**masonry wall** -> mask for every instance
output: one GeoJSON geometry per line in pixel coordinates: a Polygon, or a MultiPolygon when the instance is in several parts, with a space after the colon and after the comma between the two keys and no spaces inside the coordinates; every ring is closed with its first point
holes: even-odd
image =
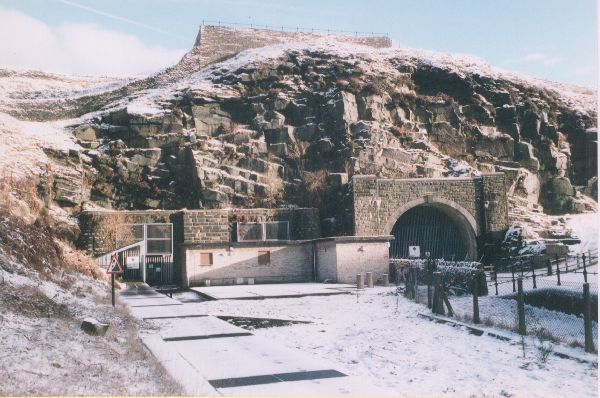
{"type": "Polygon", "coordinates": [[[115,229],[118,225],[127,224],[158,223],[173,223],[174,236],[176,231],[182,229],[182,219],[177,215],[178,211],[160,210],[136,211],[118,211],[102,210],[100,211],[84,211],[79,216],[79,225],[81,233],[78,242],[78,247],[94,255],[102,254],[114,250],[114,241],[110,241],[114,236],[115,229]]]}
{"type": "MultiPolygon", "coordinates": [[[[388,240],[376,242],[371,241],[357,242],[334,242],[335,256],[335,262],[318,257],[317,265],[318,269],[319,281],[323,281],[325,276],[322,270],[329,269],[335,267],[336,272],[335,282],[353,284],[356,282],[356,274],[362,274],[365,276],[366,272],[372,272],[375,284],[382,279],[383,274],[389,272],[389,251],[388,240]]],[[[321,245],[317,242],[317,248],[321,245]]]]}
{"type": "Polygon", "coordinates": [[[460,207],[470,214],[476,222],[477,227],[475,233],[478,235],[489,232],[500,232],[508,229],[507,203],[504,177],[503,173],[492,173],[481,177],[469,178],[421,179],[378,179],[373,176],[354,176],[352,180],[352,190],[354,213],[354,235],[382,235],[391,233],[392,228],[399,215],[398,209],[415,200],[424,199],[428,201],[445,201],[453,206],[460,207]]]}
{"type": "MultiPolygon", "coordinates": [[[[228,58],[242,51],[253,48],[258,48],[285,42],[298,41],[333,36],[322,33],[291,32],[263,29],[241,29],[232,27],[222,26],[203,25],[200,29],[197,37],[195,45],[199,50],[199,57],[201,64],[206,65],[213,62],[217,62],[228,58]]],[[[391,39],[387,37],[363,37],[340,35],[335,35],[336,40],[365,45],[377,48],[391,47],[391,39]]]]}
{"type": "Polygon", "coordinates": [[[185,274],[183,282],[184,286],[205,286],[208,279],[210,285],[226,285],[256,283],[276,283],[309,282],[313,279],[312,244],[289,242],[269,245],[255,245],[248,247],[234,246],[232,251],[228,246],[212,247],[208,246],[202,247],[188,247],[184,249],[183,261],[183,267],[185,274]],[[200,265],[200,253],[213,253],[213,266],[200,265]],[[258,251],[270,251],[270,264],[258,265],[258,251]]]}
{"type": "Polygon", "coordinates": [[[329,281],[336,282],[338,278],[337,265],[338,258],[337,257],[336,244],[334,240],[323,240],[314,243],[315,255],[315,261],[317,265],[317,281],[322,282],[329,281]]]}

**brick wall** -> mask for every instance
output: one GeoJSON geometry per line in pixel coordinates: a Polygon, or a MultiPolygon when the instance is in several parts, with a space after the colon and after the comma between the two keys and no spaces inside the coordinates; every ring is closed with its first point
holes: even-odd
{"type": "MultiPolygon", "coordinates": [[[[196,41],[195,46],[199,48],[199,57],[201,65],[206,65],[226,59],[244,50],[254,48],[258,48],[290,41],[298,41],[323,37],[332,36],[321,33],[289,32],[263,29],[242,29],[231,27],[221,26],[203,25],[200,29],[196,41]]],[[[360,44],[377,48],[385,48],[391,46],[391,39],[387,37],[360,37],[340,35],[335,35],[336,40],[352,43],[360,44]]]]}

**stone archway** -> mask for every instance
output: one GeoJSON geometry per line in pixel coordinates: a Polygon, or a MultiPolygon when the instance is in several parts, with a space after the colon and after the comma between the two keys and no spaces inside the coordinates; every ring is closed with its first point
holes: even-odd
{"type": "Polygon", "coordinates": [[[421,246],[421,256],[427,251],[435,258],[444,258],[450,260],[477,260],[477,237],[479,233],[479,228],[473,216],[458,204],[445,200],[428,197],[409,202],[397,209],[394,217],[390,217],[385,228],[395,237],[390,246],[390,256],[394,258],[408,257],[408,245],[421,246]]]}

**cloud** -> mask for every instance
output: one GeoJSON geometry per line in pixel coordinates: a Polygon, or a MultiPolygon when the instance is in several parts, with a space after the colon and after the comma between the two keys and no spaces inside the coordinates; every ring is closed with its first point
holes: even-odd
{"type": "Polygon", "coordinates": [[[536,53],[531,53],[522,58],[522,61],[527,62],[534,63],[538,63],[547,66],[553,65],[561,62],[561,58],[554,56],[550,56],[544,53],[534,52],[536,53]]]}
{"type": "Polygon", "coordinates": [[[54,27],[20,12],[0,8],[0,19],[3,25],[0,31],[0,62],[3,66],[36,69],[67,74],[127,76],[149,73],[174,64],[182,57],[186,50],[180,49],[169,49],[158,46],[149,46],[134,36],[103,28],[95,24],[67,23],[54,27]]]}

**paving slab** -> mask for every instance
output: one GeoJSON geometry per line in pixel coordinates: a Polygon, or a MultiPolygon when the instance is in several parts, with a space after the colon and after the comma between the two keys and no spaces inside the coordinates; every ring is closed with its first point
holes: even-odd
{"type": "Polygon", "coordinates": [[[353,396],[368,397],[397,396],[401,394],[379,388],[366,383],[362,379],[355,377],[348,376],[344,377],[319,379],[296,381],[289,381],[277,383],[226,388],[217,388],[218,393],[224,396],[330,396],[353,396]]]}
{"type": "Polygon", "coordinates": [[[182,339],[186,337],[199,339],[203,337],[206,338],[218,336],[249,334],[247,330],[233,325],[220,319],[210,316],[204,316],[206,317],[174,318],[153,320],[154,325],[159,327],[159,335],[164,339],[173,339],[177,338],[182,339]]]}
{"type": "Polygon", "coordinates": [[[207,287],[193,287],[192,290],[201,294],[211,299],[219,300],[228,299],[253,299],[276,298],[284,298],[341,294],[347,294],[350,289],[355,289],[354,285],[336,284],[308,283],[295,283],[293,284],[274,284],[252,285],[215,286],[207,287]]]}
{"type": "MultiPolygon", "coordinates": [[[[138,287],[126,290],[127,294],[120,300],[130,307],[131,313],[139,319],[150,319],[154,327],[140,332],[141,341],[159,361],[173,378],[180,383],[188,395],[215,396],[219,395],[236,396],[352,395],[356,396],[377,395],[393,395],[388,392],[363,385],[361,380],[346,375],[337,369],[335,364],[299,350],[275,344],[268,338],[254,335],[247,330],[231,324],[214,316],[205,314],[201,303],[179,303],[176,299],[149,297],[148,289],[138,287]],[[137,303],[156,303],[142,306],[137,303]]],[[[315,284],[293,284],[288,286],[278,285],[264,285],[243,294],[259,294],[265,297],[278,297],[282,294],[344,293],[342,289],[353,286],[315,284]]],[[[222,290],[222,298],[232,291],[222,290]]]]}
{"type": "Polygon", "coordinates": [[[335,365],[322,360],[317,360],[310,355],[298,350],[294,350],[275,344],[270,340],[257,335],[232,338],[169,342],[174,348],[208,380],[214,380],[286,373],[312,371],[326,369],[335,369],[335,365]]]}

